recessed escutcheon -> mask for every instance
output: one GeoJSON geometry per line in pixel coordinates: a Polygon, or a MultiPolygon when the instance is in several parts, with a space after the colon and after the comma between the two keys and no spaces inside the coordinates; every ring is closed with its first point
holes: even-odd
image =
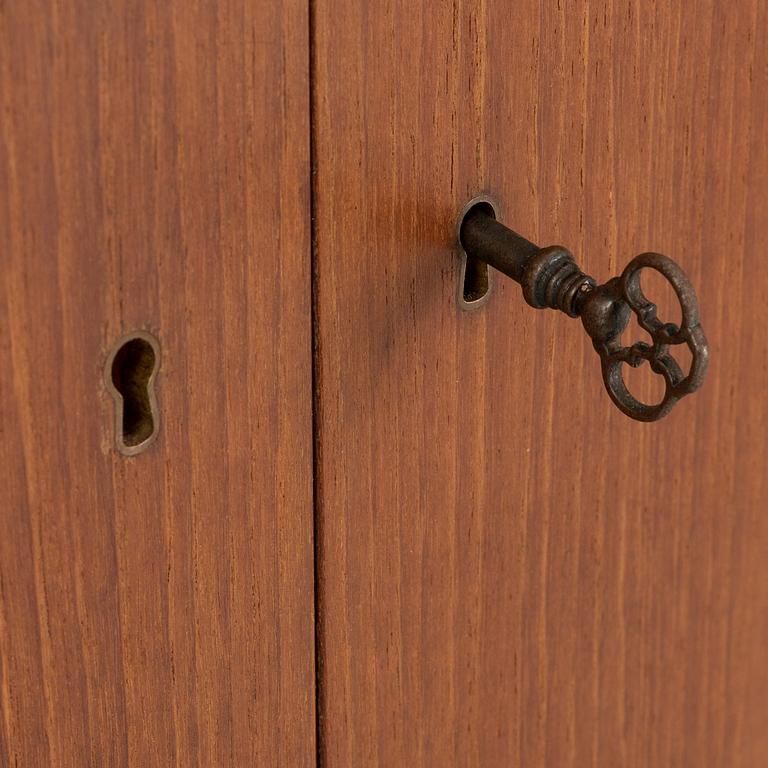
{"type": "Polygon", "coordinates": [[[155,390],[155,381],[160,362],[159,343],[155,337],[144,331],[138,331],[126,335],[120,339],[109,356],[105,368],[105,380],[107,388],[113,398],[115,406],[114,426],[116,447],[124,455],[133,456],[147,449],[157,437],[159,426],[159,415],[155,390]]]}
{"type": "Polygon", "coordinates": [[[486,304],[490,296],[492,287],[492,277],[487,263],[468,254],[463,246],[462,235],[463,226],[466,220],[477,213],[482,213],[495,219],[499,218],[499,208],[497,203],[487,195],[480,195],[469,201],[464,207],[459,215],[457,229],[457,236],[460,247],[461,263],[459,273],[458,302],[460,307],[465,310],[475,310],[486,304]]]}

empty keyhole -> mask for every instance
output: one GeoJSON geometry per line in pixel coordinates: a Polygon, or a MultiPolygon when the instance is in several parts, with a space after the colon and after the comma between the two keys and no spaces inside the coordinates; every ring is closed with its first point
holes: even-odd
{"type": "MultiPolygon", "coordinates": [[[[485,262],[471,256],[462,249],[463,264],[462,269],[461,304],[464,309],[470,309],[478,307],[484,304],[490,290],[490,278],[488,266],[485,262]]],[[[459,226],[459,239],[461,243],[461,233],[465,222],[478,213],[496,218],[496,211],[493,204],[487,198],[476,198],[467,205],[460,219],[459,226]]]]}
{"type": "Polygon", "coordinates": [[[148,335],[143,334],[128,339],[120,345],[112,358],[109,375],[116,403],[117,415],[116,422],[118,447],[123,453],[134,454],[145,448],[156,434],[157,418],[153,388],[154,375],[157,363],[156,342],[150,340],[148,335]]]}

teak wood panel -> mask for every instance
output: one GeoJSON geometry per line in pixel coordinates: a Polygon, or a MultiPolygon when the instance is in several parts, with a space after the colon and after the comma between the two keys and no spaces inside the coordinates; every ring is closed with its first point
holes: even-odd
{"type": "Polygon", "coordinates": [[[2,467],[0,562],[0,764],[11,766],[183,766],[310,765],[315,763],[313,620],[308,22],[305,2],[25,2],[0,3],[0,463],[2,467]],[[104,360],[122,333],[145,329],[159,338],[162,358],[157,380],[162,432],[146,453],[127,459],[114,450],[113,403],[104,385],[104,360]]]}
{"type": "Polygon", "coordinates": [[[321,763],[326,766],[761,766],[768,755],[768,584],[767,448],[768,272],[764,266],[768,229],[768,15],[765,2],[506,2],[370,3],[316,2],[313,72],[316,240],[319,689],[321,763]],[[497,197],[507,223],[537,242],[569,245],[587,270],[604,281],[642,251],[657,250],[676,258],[696,285],[713,356],[705,387],[659,424],[633,423],[614,409],[603,389],[597,358],[578,322],[526,306],[517,285],[498,276],[488,308],[471,314],[457,309],[458,260],[453,240],[457,211],[479,191],[497,197]]]}

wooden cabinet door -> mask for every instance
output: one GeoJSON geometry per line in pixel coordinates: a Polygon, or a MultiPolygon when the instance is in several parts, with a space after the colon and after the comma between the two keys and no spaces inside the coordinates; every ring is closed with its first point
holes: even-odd
{"type": "Polygon", "coordinates": [[[0,764],[25,768],[103,766],[297,766],[315,763],[313,616],[308,20],[306,2],[24,2],[0,2],[0,463],[0,764]],[[159,342],[156,394],[160,431],[151,448],[129,459],[115,449],[114,403],[104,383],[104,363],[125,333],[149,330],[159,342]]]}
{"type": "MultiPolygon", "coordinates": [[[[768,754],[768,400],[765,396],[768,296],[768,8],[763,0],[695,2],[441,2],[429,3],[321,1],[314,4],[315,267],[320,755],[324,766],[762,766],[768,754]],[[482,191],[499,200],[503,221],[538,243],[563,243],[600,280],[616,275],[635,254],[653,249],[673,256],[693,279],[711,346],[711,368],[704,388],[657,424],[633,423],[612,406],[603,388],[597,358],[578,322],[525,305],[517,285],[497,275],[491,301],[474,314],[459,310],[455,221],[462,204],[482,191]]],[[[648,396],[652,383],[632,381],[648,396]]]]}
{"type": "MultiPolygon", "coordinates": [[[[762,766],[768,753],[768,401],[766,397],[768,192],[768,9],[765,0],[696,2],[366,2],[356,1],[97,2],[0,2],[0,764],[27,766],[495,766],[762,766]],[[676,258],[697,288],[713,360],[704,388],[655,425],[632,422],[614,409],[602,387],[598,359],[578,323],[525,305],[518,286],[496,274],[489,303],[473,313],[460,309],[456,219],[464,203],[482,191],[498,200],[502,220],[539,243],[565,243],[601,281],[618,273],[634,254],[655,249],[676,258]],[[133,338],[152,352],[126,352],[133,338]]],[[[641,372],[629,383],[650,398],[656,385],[641,372]]]]}

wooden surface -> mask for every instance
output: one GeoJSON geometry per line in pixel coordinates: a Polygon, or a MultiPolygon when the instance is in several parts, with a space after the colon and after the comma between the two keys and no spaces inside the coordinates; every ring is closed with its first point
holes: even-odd
{"type": "MultiPolygon", "coordinates": [[[[343,0],[313,5],[316,411],[319,763],[325,766],[762,766],[768,750],[768,436],[765,246],[768,238],[768,9],[764,0],[681,4],[610,2],[365,3],[343,0]],[[539,243],[566,243],[597,278],[612,276],[637,252],[654,248],[677,258],[697,286],[713,358],[708,383],[660,425],[633,424],[614,410],[602,389],[597,360],[577,322],[526,307],[515,284],[498,279],[488,308],[470,315],[456,309],[458,263],[451,237],[458,208],[480,190],[497,197],[505,220],[539,243]]],[[[0,551],[0,763],[15,766],[146,765],[303,765],[315,763],[309,239],[309,22],[305,3],[69,3],[32,1],[0,3],[0,460],[3,470],[0,551]],[[148,330],[160,340],[159,438],[147,452],[129,460],[115,451],[113,403],[104,385],[103,364],[124,332],[148,330]]]]}
{"type": "Polygon", "coordinates": [[[337,2],[316,3],[314,60],[317,361],[321,765],[328,766],[764,766],[768,751],[768,400],[764,393],[768,370],[768,270],[768,8],[764,0],[696,2],[444,2],[432,4],[337,2]],[[709,377],[701,393],[681,403],[663,423],[631,423],[612,406],[601,384],[598,360],[578,322],[527,307],[516,284],[498,279],[488,308],[472,315],[456,309],[458,263],[452,243],[456,211],[480,190],[498,197],[506,222],[541,244],[562,242],[601,280],[615,274],[638,252],[657,249],[677,259],[696,285],[713,354],[709,377]]]}
{"type": "Polygon", "coordinates": [[[0,464],[2,468],[0,558],[0,763],[4,766],[297,766],[315,763],[312,553],[312,488],[307,14],[304,2],[29,2],[0,2],[0,464]],[[128,460],[114,450],[113,403],[104,386],[103,369],[108,354],[123,332],[149,329],[160,341],[162,361],[157,380],[162,433],[148,452],[128,460]]]}

